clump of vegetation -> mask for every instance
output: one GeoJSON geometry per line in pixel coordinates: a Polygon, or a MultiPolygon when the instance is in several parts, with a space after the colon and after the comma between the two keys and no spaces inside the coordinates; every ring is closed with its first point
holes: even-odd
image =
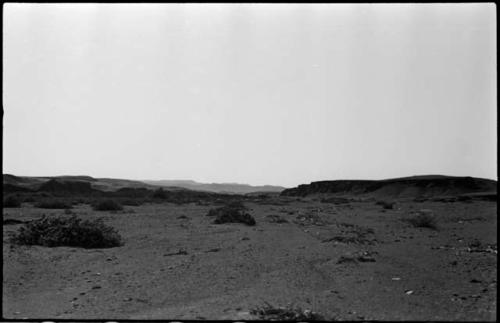
{"type": "Polygon", "coordinates": [[[18,230],[17,234],[13,236],[11,242],[23,245],[39,245],[49,247],[63,246],[89,248],[107,248],[116,247],[122,245],[122,238],[115,229],[104,224],[102,219],[90,220],[83,220],[74,216],[64,218],[60,217],[55,217],[49,218],[44,215],[40,219],[28,222],[18,230]]]}
{"type": "Polygon", "coordinates": [[[104,200],[101,200],[96,203],[93,205],[93,209],[97,211],[119,211],[123,210],[123,206],[114,200],[108,199],[104,200]]]}
{"type": "Polygon", "coordinates": [[[248,209],[247,208],[241,201],[232,201],[221,207],[213,209],[210,209],[208,213],[205,215],[213,217],[220,215],[218,214],[227,213],[240,211],[244,211],[248,209]]]}
{"type": "Polygon", "coordinates": [[[265,305],[250,310],[250,314],[257,315],[260,319],[265,320],[292,321],[309,320],[318,321],[322,321],[326,320],[323,316],[310,310],[305,310],[299,307],[275,307],[265,301],[265,305]]]}
{"type": "Polygon", "coordinates": [[[240,202],[233,202],[227,205],[216,209],[212,209],[208,212],[207,216],[215,216],[214,224],[231,223],[243,223],[252,226],[256,224],[255,219],[251,215],[246,212],[246,207],[240,202]]]}
{"type": "Polygon", "coordinates": [[[39,202],[35,204],[35,207],[39,208],[50,209],[71,209],[72,205],[62,200],[54,199],[47,199],[39,202]]]}
{"type": "Polygon", "coordinates": [[[416,227],[427,228],[435,230],[438,230],[437,221],[434,215],[426,212],[427,213],[419,213],[416,215],[406,220],[413,226],[416,227]]]}
{"type": "Polygon", "coordinates": [[[3,201],[3,207],[6,208],[17,208],[21,207],[21,202],[19,199],[14,196],[7,196],[3,201]]]}
{"type": "Polygon", "coordinates": [[[394,204],[394,202],[382,201],[378,201],[377,200],[376,205],[379,205],[383,207],[383,209],[389,210],[387,209],[393,209],[394,207],[395,202],[394,204]]]}

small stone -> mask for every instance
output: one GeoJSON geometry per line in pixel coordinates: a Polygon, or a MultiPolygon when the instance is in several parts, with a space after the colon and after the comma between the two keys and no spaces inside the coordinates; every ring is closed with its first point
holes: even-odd
{"type": "Polygon", "coordinates": [[[101,289],[102,287],[98,285],[94,286],[93,285],[92,289],[101,289]]]}

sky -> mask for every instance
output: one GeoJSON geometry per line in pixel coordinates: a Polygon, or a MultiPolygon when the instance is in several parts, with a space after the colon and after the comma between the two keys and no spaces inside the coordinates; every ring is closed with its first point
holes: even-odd
{"type": "Polygon", "coordinates": [[[188,179],[204,182],[236,182],[256,185],[269,184],[289,187],[320,180],[351,179],[379,179],[428,174],[483,177],[497,180],[496,8],[493,4],[175,4],[29,4],[10,3],[3,6],[3,172],[23,176],[87,175],[97,177],[140,179],[188,179]]]}

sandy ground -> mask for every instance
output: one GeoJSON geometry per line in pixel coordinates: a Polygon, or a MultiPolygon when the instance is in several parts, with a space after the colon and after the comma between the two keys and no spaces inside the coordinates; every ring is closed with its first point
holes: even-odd
{"type": "MultiPolygon", "coordinates": [[[[13,246],[7,239],[21,225],[3,225],[3,318],[84,319],[257,319],[249,310],[266,302],[276,306],[291,304],[320,313],[329,319],[348,320],[407,320],[496,321],[497,257],[495,252],[474,252],[467,248],[477,240],[483,245],[497,245],[497,202],[476,201],[471,203],[408,202],[400,201],[393,210],[386,210],[372,202],[360,202],[338,205],[309,200],[302,200],[275,205],[246,204],[258,223],[254,227],[237,224],[211,224],[212,218],[205,216],[211,207],[198,205],[148,204],[136,207],[127,207],[123,213],[93,212],[87,204],[73,210],[83,218],[104,217],[106,223],[115,227],[125,239],[125,246],[108,249],[87,249],[63,247],[13,246]],[[403,220],[419,209],[430,209],[438,216],[439,231],[413,227],[403,220]],[[361,262],[339,261],[361,255],[372,261],[361,262]],[[272,223],[268,215],[279,215],[289,223],[272,223]],[[356,237],[354,242],[335,241],[335,237],[356,237]],[[316,224],[307,220],[310,215],[317,218],[316,224]]],[[[63,214],[64,210],[40,210],[25,204],[21,209],[3,209],[3,217],[24,220],[37,218],[42,214],[63,214]]]]}

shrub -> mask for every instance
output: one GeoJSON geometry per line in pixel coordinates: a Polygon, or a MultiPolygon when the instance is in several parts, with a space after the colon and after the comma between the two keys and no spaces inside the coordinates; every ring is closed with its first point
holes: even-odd
{"type": "Polygon", "coordinates": [[[223,213],[240,212],[247,210],[246,206],[240,201],[234,201],[228,203],[222,207],[221,207],[214,209],[210,209],[208,213],[207,212],[207,216],[218,216],[218,215],[223,213]]]}
{"type": "Polygon", "coordinates": [[[123,210],[123,209],[122,205],[113,200],[103,200],[99,201],[93,205],[93,209],[97,211],[118,211],[123,210]]]}
{"type": "Polygon", "coordinates": [[[254,218],[249,214],[241,211],[233,211],[229,212],[225,212],[218,215],[214,221],[214,224],[233,223],[244,223],[244,224],[252,226],[256,224],[256,222],[254,218]]]}
{"type": "Polygon", "coordinates": [[[395,203],[393,202],[382,201],[378,201],[377,200],[376,205],[380,205],[385,209],[393,209],[395,203]]]}
{"type": "Polygon", "coordinates": [[[432,229],[437,230],[437,223],[436,219],[432,214],[428,213],[418,213],[418,214],[406,220],[413,226],[416,227],[428,228],[432,229]]]}
{"type": "Polygon", "coordinates": [[[317,321],[315,320],[322,321],[326,319],[323,316],[310,310],[304,310],[299,307],[276,307],[266,302],[264,306],[258,307],[249,311],[253,315],[257,315],[260,319],[267,320],[289,321],[310,320],[317,321]]]}
{"type": "Polygon", "coordinates": [[[44,200],[35,204],[35,207],[39,208],[50,209],[71,209],[72,205],[65,202],[61,200],[54,199],[50,199],[48,200],[44,200]]]}
{"type": "Polygon", "coordinates": [[[215,224],[230,223],[243,223],[252,226],[256,224],[255,219],[249,214],[245,212],[245,209],[242,203],[236,204],[230,204],[220,208],[216,209],[212,209],[208,212],[207,216],[215,216],[216,218],[213,223],[215,224]]]}
{"type": "Polygon", "coordinates": [[[17,198],[14,196],[7,196],[3,201],[3,207],[6,208],[17,208],[21,206],[21,201],[17,198]]]}
{"type": "Polygon", "coordinates": [[[102,219],[90,220],[83,220],[74,216],[63,218],[49,218],[44,215],[40,219],[28,222],[22,227],[18,231],[12,238],[13,243],[24,245],[39,245],[49,247],[66,246],[88,248],[107,248],[116,247],[122,245],[122,239],[115,229],[104,224],[102,219]]]}

